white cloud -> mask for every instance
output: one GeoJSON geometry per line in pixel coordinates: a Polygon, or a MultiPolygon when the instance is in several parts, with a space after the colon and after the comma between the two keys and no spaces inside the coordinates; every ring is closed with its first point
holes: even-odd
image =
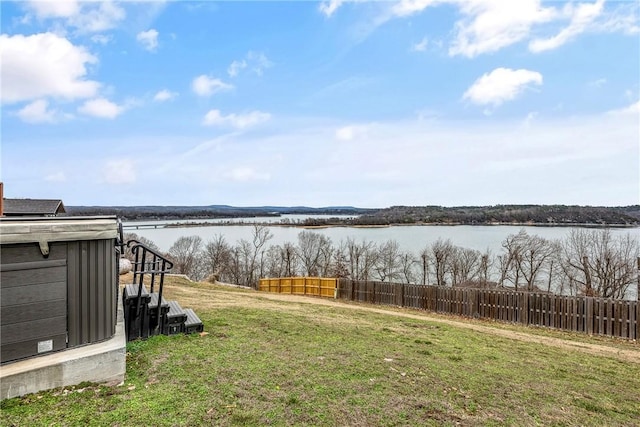
{"type": "Polygon", "coordinates": [[[48,175],[44,177],[44,180],[50,182],[66,182],[67,180],[66,176],[63,171],[58,171],[58,172],[51,174],[48,175]]]}
{"type": "Polygon", "coordinates": [[[556,10],[552,7],[541,7],[541,0],[520,0],[516,1],[506,0],[401,0],[393,5],[390,9],[388,17],[384,18],[382,22],[393,17],[406,17],[423,11],[428,8],[444,4],[450,4],[458,8],[462,18],[455,23],[454,32],[454,39],[449,48],[449,56],[463,55],[470,58],[481,54],[494,52],[527,38],[533,25],[548,22],[556,16],[556,10]]]}
{"type": "Polygon", "coordinates": [[[111,36],[102,34],[96,34],[90,37],[91,41],[98,44],[105,45],[111,42],[112,38],[111,36]]]}
{"type": "Polygon", "coordinates": [[[32,102],[17,112],[17,116],[26,123],[54,123],[56,120],[56,111],[49,110],[49,105],[47,100],[41,99],[32,102]]]}
{"type": "Polygon", "coordinates": [[[125,107],[116,104],[104,98],[98,98],[86,101],[83,105],[78,108],[78,112],[83,114],[101,118],[114,119],[124,111],[125,107]]]}
{"type": "Polygon", "coordinates": [[[244,114],[238,114],[232,113],[225,116],[221,114],[220,110],[215,109],[209,111],[205,116],[203,120],[203,124],[209,126],[230,126],[237,129],[244,129],[270,120],[271,114],[258,111],[254,111],[244,114]]]}
{"type": "Polygon", "coordinates": [[[621,109],[612,110],[607,113],[609,115],[635,116],[640,119],[640,101],[638,101],[628,106],[621,109]]]}
{"type": "Polygon", "coordinates": [[[429,7],[437,6],[443,4],[452,4],[458,8],[463,17],[456,22],[454,30],[454,39],[450,46],[449,51],[450,56],[462,55],[470,58],[481,54],[494,52],[527,38],[533,25],[548,22],[556,16],[556,10],[552,7],[541,7],[541,0],[470,0],[466,1],[454,0],[403,0],[392,5],[390,13],[393,17],[406,17],[423,11],[429,7]]]}
{"type": "MultiPolygon", "coordinates": [[[[522,125],[528,110],[519,117],[501,121],[435,118],[421,122],[412,117],[375,123],[366,137],[346,142],[335,139],[336,122],[314,118],[290,120],[279,130],[276,123],[260,132],[224,132],[212,139],[195,135],[179,135],[182,144],[175,144],[177,135],[162,133],[101,138],[101,143],[90,147],[80,141],[70,142],[68,152],[52,170],[50,150],[29,150],[30,173],[38,180],[48,173],[73,170],[73,162],[84,159],[102,182],[106,161],[142,158],[154,167],[137,177],[137,183],[156,181],[143,194],[133,185],[114,186],[115,191],[96,192],[95,180],[90,174],[84,181],[68,175],[67,199],[84,200],[83,204],[173,204],[198,205],[210,203],[211,197],[235,205],[352,205],[364,207],[435,204],[452,206],[509,203],[554,203],[616,206],[637,203],[640,182],[638,178],[638,115],[611,115],[599,114],[562,118],[540,113],[525,131],[522,125]],[[241,182],[229,178],[251,177],[251,169],[270,179],[241,182]],[[91,157],[88,150],[99,146],[109,148],[91,157]],[[225,160],[213,168],[212,159],[225,160]],[[338,169],[340,174],[326,173],[338,169]]],[[[20,181],[24,168],[8,163],[4,177],[20,181]]],[[[114,179],[126,181],[120,174],[140,166],[131,162],[127,167],[112,167],[114,179]]]]}
{"type": "Polygon", "coordinates": [[[605,78],[601,78],[593,81],[588,82],[588,85],[591,87],[599,88],[603,86],[607,83],[607,79],[605,78]]]}
{"type": "Polygon", "coordinates": [[[31,0],[24,4],[27,10],[40,20],[53,19],[61,19],[65,26],[74,28],[81,33],[90,33],[106,31],[115,28],[126,16],[125,10],[112,1],[108,0],[100,1],[47,0],[31,0]]]}
{"type": "Polygon", "coordinates": [[[229,66],[227,71],[230,77],[236,77],[243,69],[248,69],[259,76],[263,74],[265,69],[272,67],[273,63],[269,60],[263,52],[248,51],[243,60],[234,60],[229,66]]]}
{"type": "Polygon", "coordinates": [[[248,65],[254,73],[261,76],[263,74],[264,70],[273,66],[273,63],[267,58],[265,54],[261,52],[257,52],[249,51],[246,57],[248,61],[248,65]]]}
{"type": "Polygon", "coordinates": [[[126,16],[125,11],[112,1],[102,1],[98,2],[82,2],[82,12],[72,17],[68,20],[68,25],[75,27],[81,32],[99,32],[109,30],[115,28],[126,16]]]}
{"type": "Polygon", "coordinates": [[[570,24],[556,35],[548,38],[539,38],[535,39],[529,43],[529,48],[532,52],[537,53],[558,48],[574,38],[581,33],[585,31],[596,18],[602,13],[604,6],[604,0],[598,0],[594,3],[583,3],[574,7],[572,4],[567,5],[566,10],[571,16],[571,20],[570,24]]]}
{"type": "Polygon", "coordinates": [[[464,93],[463,98],[468,100],[475,104],[482,105],[490,105],[497,106],[503,103],[514,99],[532,84],[537,85],[542,85],[543,81],[542,75],[537,72],[524,69],[515,70],[506,68],[498,68],[488,73],[486,73],[475,81],[473,85],[464,93]]]}
{"type": "Polygon", "coordinates": [[[397,16],[402,17],[412,15],[410,14],[418,13],[430,6],[433,6],[439,3],[445,2],[441,0],[402,0],[394,4],[392,8],[392,13],[397,16]]]}
{"type": "Polygon", "coordinates": [[[270,179],[270,174],[266,173],[261,173],[250,167],[239,167],[233,169],[225,175],[233,181],[243,182],[254,181],[258,180],[265,181],[270,179]]]}
{"type": "Polygon", "coordinates": [[[200,75],[192,80],[192,89],[197,95],[202,96],[210,96],[218,92],[232,90],[235,86],[223,82],[219,79],[210,77],[205,75],[200,75]]]}
{"type": "Polygon", "coordinates": [[[32,11],[33,11],[38,19],[57,18],[67,18],[78,15],[80,11],[80,3],[76,0],[29,0],[24,4],[32,11]]]}
{"type": "Polygon", "coordinates": [[[523,122],[523,126],[525,129],[529,129],[539,115],[539,113],[534,111],[527,114],[527,115],[523,122]]]}
{"type": "Polygon", "coordinates": [[[244,60],[239,61],[235,60],[229,66],[227,71],[230,77],[235,77],[238,75],[239,71],[247,67],[247,62],[244,60]]]}
{"type": "Polygon", "coordinates": [[[366,134],[369,128],[368,126],[354,125],[345,126],[340,128],[336,130],[335,135],[336,139],[344,141],[350,141],[360,137],[366,134]]]}
{"type": "Polygon", "coordinates": [[[453,56],[460,55],[468,57],[474,57],[480,54],[494,52],[527,38],[533,25],[548,22],[556,17],[556,9],[542,7],[540,0],[499,1],[493,0],[477,0],[458,3],[464,18],[456,23],[455,28],[456,37],[449,49],[449,54],[453,56]]]}
{"type": "Polygon", "coordinates": [[[419,52],[423,52],[426,51],[428,44],[428,38],[424,37],[421,41],[413,45],[411,49],[413,51],[419,52]]]}
{"type": "MultiPolygon", "coordinates": [[[[537,0],[401,0],[393,2],[365,26],[360,38],[365,38],[377,28],[391,19],[409,17],[436,6],[449,5],[457,9],[461,17],[455,22],[448,52],[450,56],[464,56],[470,58],[483,54],[493,53],[512,45],[536,37],[528,46],[533,53],[558,47],[584,32],[620,32],[630,35],[640,34],[639,16],[640,4],[636,2],[621,2],[607,9],[603,7],[605,0],[595,0],[595,2],[565,2],[565,7],[555,7],[560,3],[537,0]],[[549,36],[550,32],[557,31],[553,23],[570,20],[569,25],[554,36],[549,36]]],[[[334,9],[329,8],[330,3],[325,2],[320,8],[334,13],[334,9]]]]}
{"type": "Polygon", "coordinates": [[[42,33],[29,36],[18,35],[10,36],[4,34],[0,36],[1,82],[2,102],[9,103],[31,100],[49,96],[71,99],[93,97],[101,85],[97,82],[84,79],[87,73],[86,66],[97,62],[96,58],[83,47],[74,45],[67,39],[51,33],[42,33]]]}
{"type": "Polygon", "coordinates": [[[156,93],[154,97],[154,101],[162,102],[165,101],[170,100],[178,96],[178,93],[169,91],[170,90],[164,89],[156,93]]]}
{"type": "Polygon", "coordinates": [[[328,17],[331,17],[335,12],[344,2],[344,0],[325,0],[320,3],[319,7],[319,11],[328,17]]]}
{"type": "Polygon", "coordinates": [[[136,38],[139,43],[147,50],[152,52],[156,50],[158,45],[158,35],[159,35],[158,31],[154,29],[149,29],[151,30],[141,32],[137,34],[136,38]]]}
{"type": "Polygon", "coordinates": [[[617,8],[605,13],[591,26],[593,31],[609,33],[620,32],[629,35],[636,35],[640,33],[640,3],[636,2],[619,2],[617,8]]]}
{"type": "Polygon", "coordinates": [[[111,160],[107,161],[103,169],[103,178],[106,183],[119,185],[136,183],[137,178],[136,173],[135,162],[131,159],[120,159],[116,160],[111,160]]]}

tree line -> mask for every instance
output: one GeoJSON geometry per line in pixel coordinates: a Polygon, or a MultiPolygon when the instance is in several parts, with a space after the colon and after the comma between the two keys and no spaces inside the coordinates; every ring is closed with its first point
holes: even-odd
{"type": "Polygon", "coordinates": [[[614,207],[551,205],[497,205],[493,206],[467,206],[453,207],[431,206],[394,206],[360,216],[355,222],[385,224],[418,223],[448,223],[471,224],[514,223],[557,224],[561,225],[582,224],[637,225],[640,221],[640,206],[614,207]]]}
{"type": "Polygon", "coordinates": [[[326,207],[322,208],[265,206],[259,207],[237,207],[221,205],[209,206],[66,206],[67,213],[74,216],[93,215],[116,215],[124,220],[163,219],[184,220],[188,219],[277,217],[286,214],[323,215],[353,215],[353,218],[308,218],[303,224],[308,225],[379,225],[424,223],[435,224],[461,224],[526,223],[560,225],[590,224],[631,226],[640,224],[640,205],[616,207],[550,205],[510,205],[446,207],[440,206],[394,206],[382,209],[368,209],[352,207],[326,207]]]}
{"type": "MultiPolygon", "coordinates": [[[[256,224],[252,226],[252,237],[232,244],[220,233],[206,242],[199,236],[185,236],[176,240],[166,255],[174,264],[174,272],[185,274],[195,280],[207,279],[255,287],[259,278],[270,277],[314,276],[459,287],[500,288],[621,299],[638,280],[640,246],[637,239],[630,234],[615,236],[607,229],[572,229],[566,238],[559,240],[529,234],[523,229],[504,238],[498,253],[477,250],[456,246],[448,239],[439,239],[427,245],[418,254],[403,250],[394,239],[380,244],[365,240],[345,239],[336,244],[320,233],[306,230],[299,232],[296,244],[288,242],[278,245],[268,245],[273,236],[268,227],[256,224]]],[[[125,236],[125,240],[136,239],[158,251],[152,241],[131,233],[125,236]]]]}

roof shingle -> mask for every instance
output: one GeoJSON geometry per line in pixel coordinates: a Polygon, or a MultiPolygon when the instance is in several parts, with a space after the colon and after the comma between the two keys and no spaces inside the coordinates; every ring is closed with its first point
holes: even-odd
{"type": "Polygon", "coordinates": [[[63,204],[61,200],[47,199],[4,199],[4,214],[8,216],[15,215],[55,215],[66,212],[63,204]]]}

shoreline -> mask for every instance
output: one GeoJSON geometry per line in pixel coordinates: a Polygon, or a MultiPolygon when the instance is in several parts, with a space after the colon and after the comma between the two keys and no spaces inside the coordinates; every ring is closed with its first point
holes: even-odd
{"type": "MultiPolygon", "coordinates": [[[[266,222],[194,222],[186,220],[188,222],[181,222],[169,223],[162,225],[157,225],[157,228],[185,228],[219,226],[252,226],[257,225],[269,227],[291,227],[305,229],[348,228],[382,228],[416,226],[466,226],[477,227],[488,226],[537,227],[547,227],[551,228],[563,227],[595,228],[598,229],[606,228],[629,229],[635,229],[640,228],[640,224],[610,224],[588,223],[566,223],[498,222],[480,223],[472,224],[456,222],[442,223],[429,223],[425,222],[407,223],[377,224],[327,224],[311,225],[292,223],[266,222]]],[[[145,224],[136,225],[133,222],[131,228],[136,228],[145,224]]],[[[156,221],[150,221],[149,224],[153,224],[156,221]]],[[[125,227],[128,228],[126,222],[124,222],[125,227]]]]}

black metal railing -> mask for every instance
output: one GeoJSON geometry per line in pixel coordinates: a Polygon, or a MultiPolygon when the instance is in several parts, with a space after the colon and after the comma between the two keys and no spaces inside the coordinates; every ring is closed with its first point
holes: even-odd
{"type": "Polygon", "coordinates": [[[154,294],[157,284],[158,301],[156,309],[157,313],[158,324],[154,325],[154,329],[158,327],[161,332],[164,326],[164,316],[162,316],[162,300],[164,280],[164,274],[169,273],[174,264],[157,252],[137,240],[130,240],[125,244],[129,248],[134,259],[132,263],[133,275],[133,284],[138,286],[135,313],[135,318],[141,317],[142,305],[141,303],[143,286],[146,278],[149,286],[149,294],[154,294]]]}

